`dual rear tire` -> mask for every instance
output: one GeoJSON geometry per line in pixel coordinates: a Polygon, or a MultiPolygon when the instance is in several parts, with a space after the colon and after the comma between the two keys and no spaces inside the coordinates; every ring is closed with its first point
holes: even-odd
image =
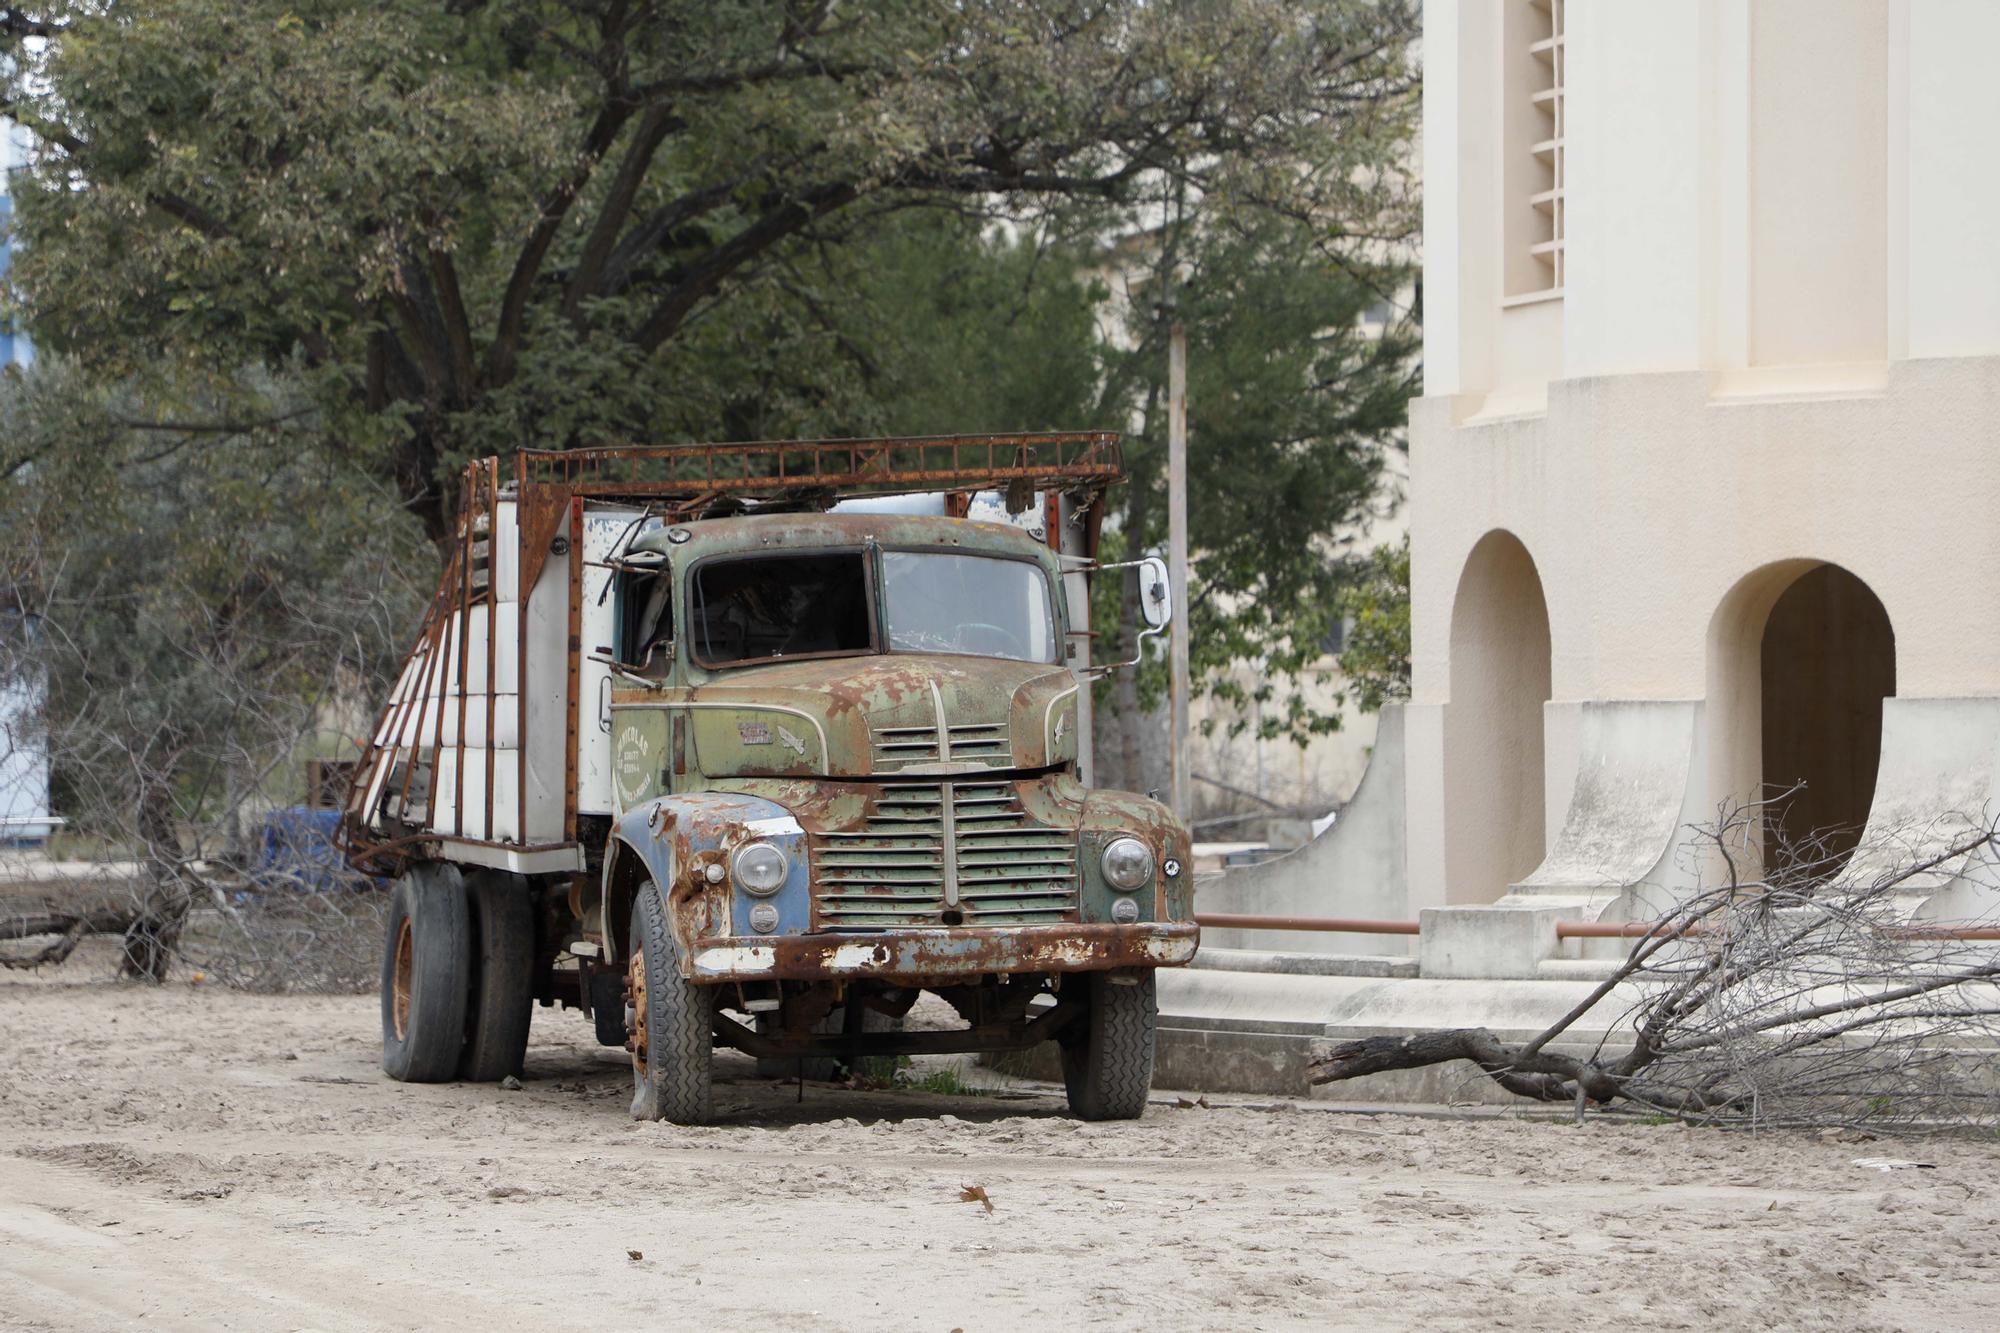
{"type": "Polygon", "coordinates": [[[391,893],[381,983],[383,1068],[390,1077],[405,1082],[494,1081],[522,1071],[531,1015],[534,930],[529,886],[518,877],[484,869],[467,876],[449,863],[424,863],[399,878],[391,893]]]}

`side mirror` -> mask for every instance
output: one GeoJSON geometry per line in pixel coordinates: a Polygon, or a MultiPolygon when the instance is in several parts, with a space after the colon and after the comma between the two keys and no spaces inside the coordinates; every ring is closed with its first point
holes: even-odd
{"type": "Polygon", "coordinates": [[[1139,608],[1148,628],[1154,631],[1163,630],[1172,620],[1173,600],[1169,571],[1165,561],[1157,557],[1147,557],[1138,562],[1139,608]]]}

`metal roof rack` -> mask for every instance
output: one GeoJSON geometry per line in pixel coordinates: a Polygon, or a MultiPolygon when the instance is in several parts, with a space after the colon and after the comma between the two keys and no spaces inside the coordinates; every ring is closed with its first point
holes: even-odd
{"type": "Polygon", "coordinates": [[[518,453],[517,476],[520,487],[555,487],[579,496],[644,500],[686,512],[726,495],[746,500],[787,498],[806,493],[879,493],[1102,489],[1125,476],[1116,432],[1070,432],[607,447],[563,451],[523,450],[518,453]]]}

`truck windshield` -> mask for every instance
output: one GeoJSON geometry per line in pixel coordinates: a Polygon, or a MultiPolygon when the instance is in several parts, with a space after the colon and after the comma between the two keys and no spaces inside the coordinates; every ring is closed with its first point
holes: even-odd
{"type": "Polygon", "coordinates": [[[968,654],[1042,663],[1057,661],[1047,577],[1041,567],[1029,561],[954,553],[886,551],[881,554],[885,598],[882,621],[891,652],[968,654]]]}
{"type": "Polygon", "coordinates": [[[698,567],[690,591],[693,646],[696,658],[708,667],[774,659],[872,651],[865,558],[859,551],[795,556],[764,556],[711,562],[698,567]]]}

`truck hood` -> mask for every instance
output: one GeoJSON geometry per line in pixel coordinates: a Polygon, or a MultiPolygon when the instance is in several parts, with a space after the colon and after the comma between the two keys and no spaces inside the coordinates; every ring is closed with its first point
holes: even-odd
{"type": "Polygon", "coordinates": [[[748,668],[691,691],[693,731],[700,771],[712,777],[819,774],[846,777],[892,777],[1043,768],[1075,759],[1077,679],[1064,667],[979,657],[892,654],[854,658],[810,660],[748,668]]]}

